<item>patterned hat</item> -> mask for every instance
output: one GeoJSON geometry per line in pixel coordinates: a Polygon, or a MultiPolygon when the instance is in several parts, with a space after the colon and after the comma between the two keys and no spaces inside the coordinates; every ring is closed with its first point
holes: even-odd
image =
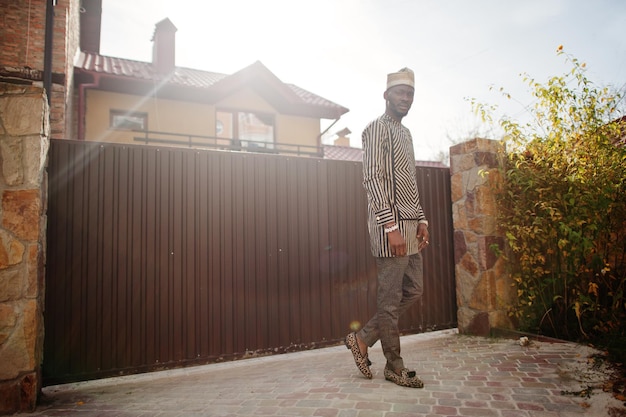
{"type": "Polygon", "coordinates": [[[387,77],[387,89],[397,85],[406,85],[414,87],[414,74],[412,70],[406,67],[401,69],[397,72],[388,74],[387,77]]]}

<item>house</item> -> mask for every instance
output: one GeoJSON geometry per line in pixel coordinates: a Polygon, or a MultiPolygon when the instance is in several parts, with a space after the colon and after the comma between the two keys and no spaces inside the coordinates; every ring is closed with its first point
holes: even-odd
{"type": "Polygon", "coordinates": [[[322,119],[338,120],[348,109],[292,84],[284,83],[259,61],[233,74],[225,74],[176,66],[175,60],[175,36],[177,29],[168,18],[157,23],[154,29],[152,62],[144,62],[99,55],[99,35],[95,34],[100,28],[92,14],[85,13],[84,19],[91,19],[92,23],[83,25],[81,31],[82,47],[74,67],[74,84],[76,95],[76,131],[78,140],[173,146],[206,147],[227,150],[239,150],[315,156],[323,156],[320,129],[322,119]]]}

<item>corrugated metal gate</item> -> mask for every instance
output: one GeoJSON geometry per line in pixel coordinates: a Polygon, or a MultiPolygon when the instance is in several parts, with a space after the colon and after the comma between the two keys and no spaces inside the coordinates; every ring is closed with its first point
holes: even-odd
{"type": "MultiPolygon", "coordinates": [[[[365,322],[375,311],[376,268],[369,250],[361,163],[269,155],[53,140],[50,148],[44,362],[43,367],[44,385],[322,347],[340,342],[353,322],[365,322]]],[[[425,210],[431,223],[431,245],[425,253],[425,293],[422,305],[416,305],[401,319],[402,332],[409,333],[456,327],[456,312],[449,171],[441,168],[419,168],[418,179],[425,210]]]]}

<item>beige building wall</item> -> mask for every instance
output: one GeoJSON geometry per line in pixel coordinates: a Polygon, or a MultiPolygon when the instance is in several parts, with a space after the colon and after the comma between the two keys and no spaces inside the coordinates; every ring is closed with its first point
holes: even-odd
{"type": "Polygon", "coordinates": [[[320,146],[319,139],[318,139],[320,132],[320,119],[292,116],[278,115],[276,122],[276,131],[277,142],[309,146],[320,146]]]}
{"type": "MultiPolygon", "coordinates": [[[[147,128],[151,131],[214,137],[216,135],[215,126],[216,111],[220,110],[235,111],[252,111],[265,113],[274,116],[274,132],[275,142],[315,147],[319,146],[318,139],[320,127],[320,119],[278,114],[273,107],[253,90],[245,88],[213,105],[146,97],[95,90],[86,90],[85,140],[133,144],[144,143],[133,139],[142,135],[137,132],[110,128],[110,118],[111,110],[147,113],[147,128]]],[[[158,135],[163,139],[184,141],[188,138],[164,135],[158,135]]]]}
{"type": "Polygon", "coordinates": [[[217,108],[230,110],[251,111],[270,113],[274,114],[276,111],[270,104],[250,88],[245,88],[223,99],[216,104],[217,108]]]}
{"type": "Polygon", "coordinates": [[[313,146],[318,146],[318,138],[320,131],[320,120],[317,118],[309,118],[305,117],[280,114],[268,103],[260,96],[250,89],[244,89],[239,92],[230,96],[219,102],[216,106],[217,109],[248,111],[257,111],[275,115],[275,142],[298,145],[313,146]]]}
{"type": "MultiPolygon", "coordinates": [[[[206,136],[213,136],[215,129],[215,107],[210,105],[162,99],[149,98],[95,90],[87,90],[86,95],[87,111],[85,117],[85,140],[134,144],[139,143],[132,138],[142,135],[140,133],[110,128],[110,118],[111,110],[147,113],[147,128],[152,131],[167,132],[206,136]]],[[[166,139],[184,140],[184,138],[178,138],[171,136],[166,139]]]]}

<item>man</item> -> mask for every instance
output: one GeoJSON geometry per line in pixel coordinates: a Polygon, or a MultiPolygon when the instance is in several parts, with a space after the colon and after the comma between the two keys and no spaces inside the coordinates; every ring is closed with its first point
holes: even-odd
{"type": "Polygon", "coordinates": [[[377,290],[377,312],[361,330],[346,336],[345,344],[352,352],[356,365],[366,378],[372,378],[367,350],[379,339],[386,359],[384,378],[404,387],[422,388],[423,384],[415,372],[407,369],[400,354],[400,340],[398,328],[398,318],[423,294],[423,279],[421,250],[429,243],[428,222],[420,204],[416,180],[415,161],[412,138],[409,130],[401,124],[402,118],[407,115],[414,98],[414,74],[410,69],[404,68],[387,76],[387,88],[383,96],[386,101],[386,109],[384,114],[368,124],[362,135],[364,184],[367,193],[369,218],[368,225],[372,252],[376,259],[378,275],[377,290]]]}

